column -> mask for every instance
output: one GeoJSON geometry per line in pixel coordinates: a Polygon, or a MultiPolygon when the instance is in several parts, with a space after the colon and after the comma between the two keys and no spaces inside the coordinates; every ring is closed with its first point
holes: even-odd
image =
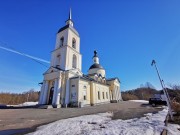
{"type": "Polygon", "coordinates": [[[45,86],[43,94],[43,97],[42,104],[47,104],[47,99],[48,93],[48,89],[49,85],[48,87],[48,81],[45,81],[45,86]]]}
{"type": "Polygon", "coordinates": [[[61,79],[60,78],[56,80],[58,80],[57,83],[58,81],[57,88],[57,94],[56,97],[57,95],[56,101],[56,105],[59,105],[60,103],[60,99],[61,85],[61,79]]]}
{"type": "Polygon", "coordinates": [[[42,104],[43,97],[44,93],[45,81],[43,81],[43,85],[42,83],[40,94],[39,99],[39,103],[37,104],[42,104]]]}
{"type": "Polygon", "coordinates": [[[119,96],[118,87],[116,87],[117,97],[116,101],[117,100],[119,100],[119,96]]]}
{"type": "Polygon", "coordinates": [[[61,84],[61,80],[58,78],[56,79],[55,80],[54,88],[53,101],[52,100],[53,107],[57,107],[60,108],[58,107],[60,104],[60,94],[61,84]]]}
{"type": "Polygon", "coordinates": [[[110,90],[110,99],[111,101],[113,96],[112,95],[112,90],[110,90]]]}
{"type": "Polygon", "coordinates": [[[69,87],[69,79],[67,79],[66,84],[66,91],[65,104],[68,105],[69,103],[69,90],[70,92],[69,87]]]}
{"type": "Polygon", "coordinates": [[[116,97],[115,93],[115,89],[113,89],[113,100],[115,100],[115,95],[116,97]]]}

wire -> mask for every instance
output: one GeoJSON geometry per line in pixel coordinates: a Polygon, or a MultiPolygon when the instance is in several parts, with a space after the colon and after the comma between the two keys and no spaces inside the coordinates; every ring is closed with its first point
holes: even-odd
{"type": "MultiPolygon", "coordinates": [[[[24,56],[38,63],[39,64],[43,65],[43,66],[47,68],[49,67],[41,62],[48,63],[49,65],[50,62],[46,60],[32,56],[27,54],[23,53],[20,52],[15,50],[16,49],[10,49],[10,47],[8,48],[0,45],[0,49],[1,49],[11,52],[24,56]]],[[[1,43],[5,45],[6,45],[8,44],[1,41],[0,42],[1,43]]]]}

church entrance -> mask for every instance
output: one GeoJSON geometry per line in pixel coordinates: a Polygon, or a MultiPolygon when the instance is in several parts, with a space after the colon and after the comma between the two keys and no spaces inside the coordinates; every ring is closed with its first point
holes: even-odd
{"type": "Polygon", "coordinates": [[[49,96],[49,100],[48,104],[51,105],[52,103],[54,90],[54,87],[51,87],[49,96]]]}

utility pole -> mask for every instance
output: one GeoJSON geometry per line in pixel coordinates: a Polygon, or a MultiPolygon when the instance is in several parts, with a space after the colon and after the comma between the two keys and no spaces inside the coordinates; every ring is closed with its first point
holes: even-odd
{"type": "Polygon", "coordinates": [[[165,89],[166,94],[169,101],[170,102],[171,101],[166,87],[165,86],[164,81],[162,79],[163,86],[165,89]]]}
{"type": "Polygon", "coordinates": [[[156,65],[156,61],[154,60],[152,60],[151,66],[153,66],[154,65],[157,72],[157,74],[161,84],[165,97],[168,107],[171,120],[173,120],[173,116],[170,103],[170,100],[167,95],[166,90],[164,86],[164,83],[160,76],[158,69],[156,65]]]}

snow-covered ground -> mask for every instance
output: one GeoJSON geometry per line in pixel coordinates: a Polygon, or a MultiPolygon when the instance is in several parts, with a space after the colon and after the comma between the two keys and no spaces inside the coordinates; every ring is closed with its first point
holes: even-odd
{"type": "MultiPolygon", "coordinates": [[[[31,106],[36,105],[39,103],[37,102],[24,102],[24,103],[16,105],[3,105],[9,107],[15,106],[13,107],[16,107],[27,106],[31,106]]],[[[1,105],[0,104],[0,106],[1,106],[1,105]]]]}
{"type": "Polygon", "coordinates": [[[135,102],[148,103],[150,102],[146,100],[128,100],[134,102],[135,102]]]}
{"type": "Polygon", "coordinates": [[[25,102],[16,106],[28,106],[37,105],[39,103],[37,102],[25,102]]]}
{"type": "Polygon", "coordinates": [[[134,135],[160,135],[162,131],[165,127],[164,121],[166,117],[167,113],[167,108],[166,108],[161,111],[155,114],[149,113],[144,116],[144,117],[125,120],[117,119],[119,120],[113,120],[111,119],[113,115],[112,113],[103,113],[92,115],[88,115],[72,118],[60,120],[37,128],[37,131],[29,134],[32,135],[83,135],[134,135]]]}
{"type": "Polygon", "coordinates": [[[174,124],[168,124],[167,128],[168,132],[167,134],[170,135],[180,135],[180,125],[174,124]],[[178,131],[178,129],[179,129],[179,130],[178,131]]]}

